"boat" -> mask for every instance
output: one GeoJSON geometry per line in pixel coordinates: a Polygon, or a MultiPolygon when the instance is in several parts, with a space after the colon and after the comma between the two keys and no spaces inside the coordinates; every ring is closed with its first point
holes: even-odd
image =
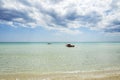
{"type": "Polygon", "coordinates": [[[75,45],[70,44],[66,44],[66,47],[75,47],[75,45]]]}
{"type": "Polygon", "coordinates": [[[48,43],[48,45],[49,45],[53,43],[48,43]]]}

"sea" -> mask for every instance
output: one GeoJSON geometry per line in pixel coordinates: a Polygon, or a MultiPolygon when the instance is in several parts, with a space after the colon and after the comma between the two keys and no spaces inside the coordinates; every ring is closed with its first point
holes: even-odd
{"type": "Polygon", "coordinates": [[[4,74],[21,73],[43,73],[47,73],[66,72],[81,72],[88,71],[105,70],[109,70],[120,69],[120,44],[119,42],[49,42],[51,43],[45,42],[1,42],[0,45],[0,74],[4,74]],[[66,45],[67,43],[73,44],[76,46],[74,47],[66,47],[66,45]]]}

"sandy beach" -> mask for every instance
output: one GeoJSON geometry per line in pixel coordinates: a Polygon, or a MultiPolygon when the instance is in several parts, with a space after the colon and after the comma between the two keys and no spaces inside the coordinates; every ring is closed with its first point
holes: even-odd
{"type": "Polygon", "coordinates": [[[73,72],[69,73],[71,72],[67,73],[69,72],[63,73],[56,73],[42,74],[4,74],[0,75],[0,80],[120,80],[120,70],[109,70],[105,71],[100,71],[86,72],[75,72],[71,73],[73,72]]]}

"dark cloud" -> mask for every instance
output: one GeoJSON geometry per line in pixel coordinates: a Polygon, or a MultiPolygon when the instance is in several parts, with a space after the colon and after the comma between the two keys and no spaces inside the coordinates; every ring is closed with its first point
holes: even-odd
{"type": "Polygon", "coordinates": [[[120,32],[120,21],[119,20],[115,20],[113,21],[112,21],[110,25],[109,25],[107,29],[105,29],[105,32],[112,32],[110,33],[116,32],[120,32]]]}
{"type": "Polygon", "coordinates": [[[105,30],[105,32],[109,32],[112,33],[116,32],[120,32],[120,26],[116,28],[110,28],[105,30]]]}
{"type": "Polygon", "coordinates": [[[71,12],[70,12],[66,15],[66,19],[71,21],[79,19],[80,16],[74,11],[71,12]]]}
{"type": "MultiPolygon", "coordinates": [[[[46,10],[41,6],[40,5],[39,9],[42,14],[50,16],[52,18],[51,21],[53,24],[58,25],[64,27],[66,27],[66,23],[67,25],[66,20],[64,16],[63,17],[61,16],[52,9],[48,10],[46,10]]],[[[50,25],[51,25],[51,23],[47,23],[50,25]]]]}
{"type": "Polygon", "coordinates": [[[67,21],[78,21],[80,25],[81,24],[84,25],[88,24],[91,25],[87,27],[95,27],[97,23],[101,21],[102,19],[102,18],[98,13],[94,12],[89,13],[84,15],[80,15],[73,11],[73,12],[68,14],[66,17],[67,21]]]}
{"type": "Polygon", "coordinates": [[[20,0],[18,1],[24,5],[31,6],[31,4],[26,0],[20,0]]]}
{"type": "Polygon", "coordinates": [[[62,1],[64,0],[48,0],[49,3],[56,4],[57,2],[57,4],[62,1]]]}
{"type": "MultiPolygon", "coordinates": [[[[30,22],[33,22],[34,20],[28,15],[28,12],[24,11],[24,10],[16,10],[17,9],[9,8],[9,7],[3,7],[6,4],[3,2],[4,0],[2,0],[0,1],[0,4],[3,4],[0,6],[0,21],[4,21],[4,22],[13,22],[13,23],[23,24],[24,25],[30,22]],[[21,19],[20,21],[19,19],[21,19]],[[23,21],[22,21],[23,20],[23,21]]],[[[28,5],[28,2],[24,0],[20,0],[18,2],[16,2],[16,6],[15,7],[17,7],[17,3],[19,4],[19,3],[22,3],[23,5],[28,5]]],[[[10,5],[12,5],[10,4],[10,5]]],[[[8,4],[9,5],[9,4],[8,4]]],[[[19,6],[18,6],[19,7],[19,6]]]]}
{"type": "Polygon", "coordinates": [[[65,27],[66,27],[66,23],[67,24],[64,17],[60,17],[58,13],[57,15],[54,11],[52,12],[48,12],[48,15],[52,17],[52,21],[55,25],[59,25],[65,27]]]}
{"type": "MultiPolygon", "coordinates": [[[[97,24],[99,21],[100,23],[100,21],[102,18],[98,13],[94,12],[87,14],[83,16],[78,16],[78,19],[84,23],[95,24],[97,24]]],[[[91,25],[91,27],[92,27],[92,26],[91,25]]]]}
{"type": "Polygon", "coordinates": [[[120,20],[115,20],[112,22],[113,26],[120,26],[120,20]]]}
{"type": "MultiPolygon", "coordinates": [[[[2,2],[4,1],[1,0],[0,3],[1,4],[2,4],[0,7],[0,23],[5,24],[9,24],[10,21],[10,26],[25,26],[23,27],[27,26],[25,27],[29,26],[28,23],[31,23],[36,22],[27,14],[29,13],[23,10],[21,10],[17,9],[19,10],[7,7],[2,7],[6,4],[2,2]]],[[[24,2],[21,1],[23,1],[25,0],[20,0],[22,3],[27,4],[24,2]]],[[[20,1],[16,2],[19,3],[19,2],[20,1]]],[[[17,6],[18,5],[14,6],[17,7],[17,6]]]]}
{"type": "Polygon", "coordinates": [[[27,13],[20,12],[15,10],[4,9],[0,9],[0,20],[5,21],[13,21],[14,19],[21,18],[27,21],[31,21],[31,19],[32,18],[28,17],[27,13]]]}

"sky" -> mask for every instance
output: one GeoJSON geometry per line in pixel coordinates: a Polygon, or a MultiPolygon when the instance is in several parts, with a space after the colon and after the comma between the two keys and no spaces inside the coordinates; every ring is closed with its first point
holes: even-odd
{"type": "Polygon", "coordinates": [[[120,0],[0,0],[0,42],[97,42],[112,41],[116,42],[120,42],[120,0]]]}

